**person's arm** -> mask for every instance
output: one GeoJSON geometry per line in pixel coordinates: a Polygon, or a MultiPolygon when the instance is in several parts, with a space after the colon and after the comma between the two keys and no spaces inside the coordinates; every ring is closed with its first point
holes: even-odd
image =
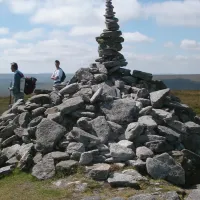
{"type": "Polygon", "coordinates": [[[51,77],[52,80],[55,80],[55,72],[56,72],[55,70],[51,77]]]}

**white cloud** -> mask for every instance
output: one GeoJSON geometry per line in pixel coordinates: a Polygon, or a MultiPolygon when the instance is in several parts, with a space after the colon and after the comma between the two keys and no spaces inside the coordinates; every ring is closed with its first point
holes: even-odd
{"type": "Polygon", "coordinates": [[[102,17],[103,7],[99,6],[102,5],[102,2],[98,3],[99,7],[98,8],[96,2],[92,0],[88,0],[83,2],[82,0],[75,0],[71,1],[67,0],[65,1],[61,0],[57,0],[56,2],[53,0],[49,0],[51,1],[44,1],[44,4],[37,11],[32,17],[31,20],[33,23],[48,24],[59,26],[74,25],[83,25],[87,24],[92,25],[96,24],[97,25],[102,23],[103,15],[102,17]]]}
{"type": "Polygon", "coordinates": [[[182,39],[180,46],[182,49],[189,50],[200,50],[200,42],[198,42],[194,40],[192,40],[184,39],[183,41],[182,39]]]}
{"type": "Polygon", "coordinates": [[[183,60],[188,60],[188,56],[180,55],[176,55],[175,58],[176,60],[180,60],[185,61],[183,60]]]}
{"type": "Polygon", "coordinates": [[[176,45],[172,42],[166,42],[164,45],[164,47],[169,48],[171,48],[175,46],[176,45]]]}
{"type": "Polygon", "coordinates": [[[200,11],[199,13],[200,7],[200,1],[198,0],[185,0],[181,1],[176,0],[172,1],[165,1],[161,3],[150,3],[146,5],[143,6],[143,14],[147,17],[151,17],[155,18],[156,22],[163,25],[176,26],[198,27],[200,27],[200,11]]]}
{"type": "Polygon", "coordinates": [[[39,2],[38,0],[7,0],[6,2],[8,3],[10,8],[13,13],[20,14],[27,14],[33,12],[36,8],[39,2]]]}
{"type": "Polygon", "coordinates": [[[0,49],[3,48],[1,49],[5,48],[17,45],[19,43],[15,40],[6,38],[0,38],[0,49]]]}
{"type": "Polygon", "coordinates": [[[70,36],[95,36],[100,35],[100,34],[102,31],[102,27],[100,26],[76,26],[72,28],[69,33],[70,36]]]}
{"type": "Polygon", "coordinates": [[[42,37],[44,34],[44,30],[40,28],[37,28],[33,29],[29,31],[24,31],[18,32],[13,35],[13,38],[19,40],[31,40],[33,39],[42,37]]]}
{"type": "MultiPolygon", "coordinates": [[[[126,0],[126,2],[119,0],[112,0],[115,7],[116,15],[122,23],[125,21],[141,18],[145,19],[149,17],[155,19],[158,24],[166,25],[171,26],[179,26],[200,27],[200,0],[186,0],[180,1],[178,0],[170,1],[146,3],[141,3],[137,0],[126,0]]],[[[37,23],[41,23],[57,25],[61,26],[70,25],[94,25],[95,23],[99,24],[103,18],[102,14],[105,8],[105,1],[100,1],[98,2],[91,0],[84,1],[80,0],[69,1],[57,0],[58,3],[55,3],[55,0],[46,0],[38,9],[32,18],[32,22],[37,23]]]]}
{"type": "Polygon", "coordinates": [[[0,27],[0,35],[5,35],[9,33],[9,29],[4,27],[0,27]]]}
{"type": "Polygon", "coordinates": [[[132,32],[134,33],[128,32],[126,32],[123,34],[126,42],[153,42],[154,40],[154,39],[147,36],[138,32],[132,32]]]}
{"type": "MultiPolygon", "coordinates": [[[[105,1],[84,0],[42,0],[44,1],[36,0],[6,0],[12,12],[20,14],[32,14],[31,21],[34,23],[43,24],[47,24],[59,26],[74,25],[81,26],[90,25],[94,26],[102,23],[103,18],[102,13],[104,13],[105,7],[105,1]]],[[[126,0],[125,2],[121,0],[112,0],[115,7],[116,15],[120,20],[121,23],[130,20],[142,18],[143,19],[151,18],[155,19],[158,24],[172,26],[200,27],[200,0],[179,0],[156,2],[152,1],[143,3],[138,0],[126,0]]]]}

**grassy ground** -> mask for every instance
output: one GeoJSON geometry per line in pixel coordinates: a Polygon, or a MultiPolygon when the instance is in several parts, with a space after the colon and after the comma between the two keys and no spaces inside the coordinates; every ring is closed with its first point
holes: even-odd
{"type": "Polygon", "coordinates": [[[79,181],[83,183],[87,183],[88,185],[87,189],[84,192],[76,191],[74,186],[69,187],[60,189],[56,188],[52,183],[57,179],[55,179],[44,181],[38,181],[29,174],[21,172],[16,171],[11,175],[6,177],[0,180],[0,199],[5,200],[79,200],[84,197],[91,196],[101,196],[105,200],[110,199],[118,196],[123,197],[126,199],[136,194],[145,193],[152,193],[157,191],[157,190],[165,192],[172,191],[181,191],[181,189],[166,182],[161,180],[150,180],[150,186],[144,183],[141,183],[141,190],[137,190],[128,188],[118,189],[111,188],[108,184],[96,182],[90,179],[85,178],[84,174],[78,172],[72,176],[65,177],[66,180],[70,182],[79,181]]]}
{"type": "MultiPolygon", "coordinates": [[[[10,98],[8,97],[0,97],[0,114],[1,114],[8,109],[10,98]]],[[[29,95],[30,96],[25,96],[25,100],[26,100],[31,96],[29,95]]]]}
{"type": "Polygon", "coordinates": [[[182,103],[186,104],[192,108],[199,116],[200,114],[200,90],[196,91],[197,90],[193,91],[189,91],[179,90],[181,91],[177,90],[179,91],[173,91],[173,94],[181,99],[182,103]]]}

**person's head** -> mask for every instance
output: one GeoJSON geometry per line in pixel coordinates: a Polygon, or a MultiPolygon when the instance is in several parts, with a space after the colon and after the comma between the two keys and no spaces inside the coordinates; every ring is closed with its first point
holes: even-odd
{"type": "Polygon", "coordinates": [[[59,68],[60,64],[60,61],[56,60],[55,63],[56,68],[59,68]]]}
{"type": "Polygon", "coordinates": [[[11,64],[11,71],[14,72],[17,70],[18,70],[18,64],[14,62],[12,63],[11,64]]]}

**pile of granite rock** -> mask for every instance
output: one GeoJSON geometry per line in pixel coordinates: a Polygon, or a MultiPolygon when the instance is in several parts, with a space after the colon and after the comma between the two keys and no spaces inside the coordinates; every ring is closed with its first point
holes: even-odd
{"type": "Polygon", "coordinates": [[[153,80],[153,74],[122,68],[127,64],[122,54],[119,53],[123,39],[119,30],[118,21],[114,16],[113,8],[111,0],[106,0],[106,24],[107,28],[98,38],[100,58],[93,63],[87,68],[82,68],[78,70],[68,84],[59,90],[51,91],[43,91],[37,90],[37,94],[32,96],[27,102],[20,100],[14,104],[11,108],[2,114],[0,118],[0,175],[5,175],[10,173],[16,168],[26,171],[31,172],[33,176],[41,180],[52,178],[57,173],[63,173],[67,175],[74,173],[80,166],[84,167],[86,176],[98,181],[106,181],[113,187],[132,187],[139,190],[141,183],[150,181],[149,177],[156,179],[162,179],[179,186],[185,186],[198,184],[200,175],[200,119],[191,108],[181,102],[179,98],[175,97],[162,81],[153,80]],[[128,165],[128,169],[121,170],[128,165]]]}
{"type": "Polygon", "coordinates": [[[74,77],[78,81],[68,85],[59,91],[53,91],[48,94],[40,94],[32,96],[25,104],[21,99],[0,117],[0,135],[1,141],[0,174],[10,173],[16,167],[26,171],[31,171],[32,175],[40,179],[48,179],[61,172],[68,174],[72,172],[79,166],[86,166],[87,175],[96,180],[107,181],[113,186],[128,186],[138,188],[140,181],[149,181],[143,176],[148,175],[155,179],[164,179],[174,184],[179,185],[195,184],[199,182],[200,150],[200,127],[199,118],[188,106],[181,103],[179,99],[171,94],[169,89],[164,87],[164,83],[152,80],[152,75],[134,70],[131,76],[135,81],[131,83],[123,81],[123,75],[120,80],[108,75],[104,66],[104,74],[108,76],[108,80],[100,83],[95,80],[95,75],[98,70],[102,70],[103,65],[94,72],[94,65],[91,67],[78,70],[74,77]],[[113,164],[121,167],[132,166],[139,171],[129,170],[121,172],[112,172],[113,164]]]}

